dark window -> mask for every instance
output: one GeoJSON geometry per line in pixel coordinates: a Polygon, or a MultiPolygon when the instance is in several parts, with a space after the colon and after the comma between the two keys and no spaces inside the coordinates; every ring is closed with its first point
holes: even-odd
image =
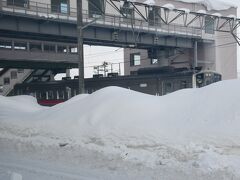
{"type": "Polygon", "coordinates": [[[36,98],[38,99],[42,99],[41,94],[41,92],[37,91],[36,94],[36,98]]]}
{"type": "Polygon", "coordinates": [[[41,99],[47,99],[48,97],[48,93],[46,92],[40,92],[40,95],[41,99]]]}
{"type": "Polygon", "coordinates": [[[136,53],[134,54],[130,54],[130,66],[136,66],[141,65],[141,58],[140,53],[136,53]]]}
{"type": "Polygon", "coordinates": [[[40,43],[30,43],[29,47],[30,49],[30,51],[35,52],[41,52],[42,51],[42,47],[40,43]]]}
{"type": "Polygon", "coordinates": [[[137,71],[130,71],[130,75],[137,75],[137,71]]]}
{"type": "Polygon", "coordinates": [[[55,45],[45,44],[44,45],[44,51],[47,52],[56,52],[55,49],[55,45]]]}
{"type": "Polygon", "coordinates": [[[59,13],[68,14],[69,12],[69,0],[51,0],[51,11],[55,13],[59,13]]]}
{"type": "Polygon", "coordinates": [[[102,15],[102,13],[103,15],[105,11],[104,8],[104,0],[88,0],[89,16],[89,17],[93,18],[94,17],[98,17],[102,15]]]}
{"type": "Polygon", "coordinates": [[[11,79],[17,79],[17,71],[11,71],[11,79]]]}
{"type": "Polygon", "coordinates": [[[182,89],[184,89],[188,87],[187,81],[181,81],[180,84],[181,82],[180,87],[182,89]]]}
{"type": "Polygon", "coordinates": [[[58,91],[58,99],[64,99],[65,97],[64,91],[58,91]]]}
{"type": "Polygon", "coordinates": [[[52,100],[53,98],[54,100],[54,92],[52,91],[48,91],[48,99],[52,100]]]}
{"type": "Polygon", "coordinates": [[[170,82],[165,82],[164,85],[164,94],[168,94],[172,92],[173,92],[173,84],[170,82]]]}
{"type": "Polygon", "coordinates": [[[70,46],[69,49],[70,53],[77,53],[78,51],[77,47],[75,46],[70,46]]]}
{"type": "Polygon", "coordinates": [[[212,17],[208,16],[206,16],[205,19],[205,33],[212,34],[214,34],[214,19],[212,17]]]}
{"type": "Polygon", "coordinates": [[[6,85],[10,84],[10,79],[11,78],[7,77],[5,78],[4,79],[4,85],[6,85]]]}
{"type": "Polygon", "coordinates": [[[10,41],[4,40],[0,40],[0,49],[12,49],[12,42],[10,41]]]}
{"type": "Polygon", "coordinates": [[[29,7],[29,3],[28,0],[7,0],[7,5],[11,5],[21,7],[28,8],[29,7]]]}
{"type": "Polygon", "coordinates": [[[27,43],[23,42],[14,42],[14,49],[17,50],[25,50],[23,51],[27,50],[27,43]]]}
{"type": "Polygon", "coordinates": [[[57,52],[60,53],[67,53],[67,46],[57,46],[57,52]]]}

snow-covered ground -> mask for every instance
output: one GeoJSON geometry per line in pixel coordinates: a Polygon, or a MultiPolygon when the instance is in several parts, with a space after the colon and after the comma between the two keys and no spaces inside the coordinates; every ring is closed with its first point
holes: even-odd
{"type": "Polygon", "coordinates": [[[43,107],[38,105],[35,99],[29,96],[7,97],[0,96],[0,180],[16,179],[22,179],[26,180],[35,179],[53,180],[58,179],[160,179],[168,180],[207,179],[222,179],[231,180],[240,179],[240,89],[240,79],[220,82],[200,89],[186,89],[161,97],[147,95],[129,90],[116,87],[105,88],[90,95],[83,95],[77,96],[66,102],[53,107],[43,107]]]}

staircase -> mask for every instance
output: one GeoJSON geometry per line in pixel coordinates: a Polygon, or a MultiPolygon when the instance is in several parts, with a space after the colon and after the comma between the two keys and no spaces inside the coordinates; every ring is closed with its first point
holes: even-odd
{"type": "Polygon", "coordinates": [[[0,70],[0,95],[7,96],[13,89],[15,84],[24,82],[26,78],[28,78],[31,74],[33,71],[34,70],[26,69],[11,69],[5,68],[0,70]]]}

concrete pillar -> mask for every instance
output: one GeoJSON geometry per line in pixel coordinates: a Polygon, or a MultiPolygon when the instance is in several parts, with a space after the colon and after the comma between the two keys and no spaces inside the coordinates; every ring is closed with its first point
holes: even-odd
{"type": "Polygon", "coordinates": [[[70,77],[70,69],[66,69],[66,77],[70,77]]]}
{"type": "Polygon", "coordinates": [[[193,64],[194,68],[198,67],[198,44],[196,40],[194,43],[194,63],[193,64]]]}

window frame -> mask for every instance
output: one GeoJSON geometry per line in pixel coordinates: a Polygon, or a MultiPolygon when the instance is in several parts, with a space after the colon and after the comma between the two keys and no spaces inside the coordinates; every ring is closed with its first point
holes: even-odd
{"type": "Polygon", "coordinates": [[[141,66],[141,54],[139,53],[134,53],[130,54],[130,66],[141,66]],[[135,56],[139,56],[139,60],[137,60],[136,61],[135,56]],[[135,63],[138,62],[140,63],[135,63]]]}

